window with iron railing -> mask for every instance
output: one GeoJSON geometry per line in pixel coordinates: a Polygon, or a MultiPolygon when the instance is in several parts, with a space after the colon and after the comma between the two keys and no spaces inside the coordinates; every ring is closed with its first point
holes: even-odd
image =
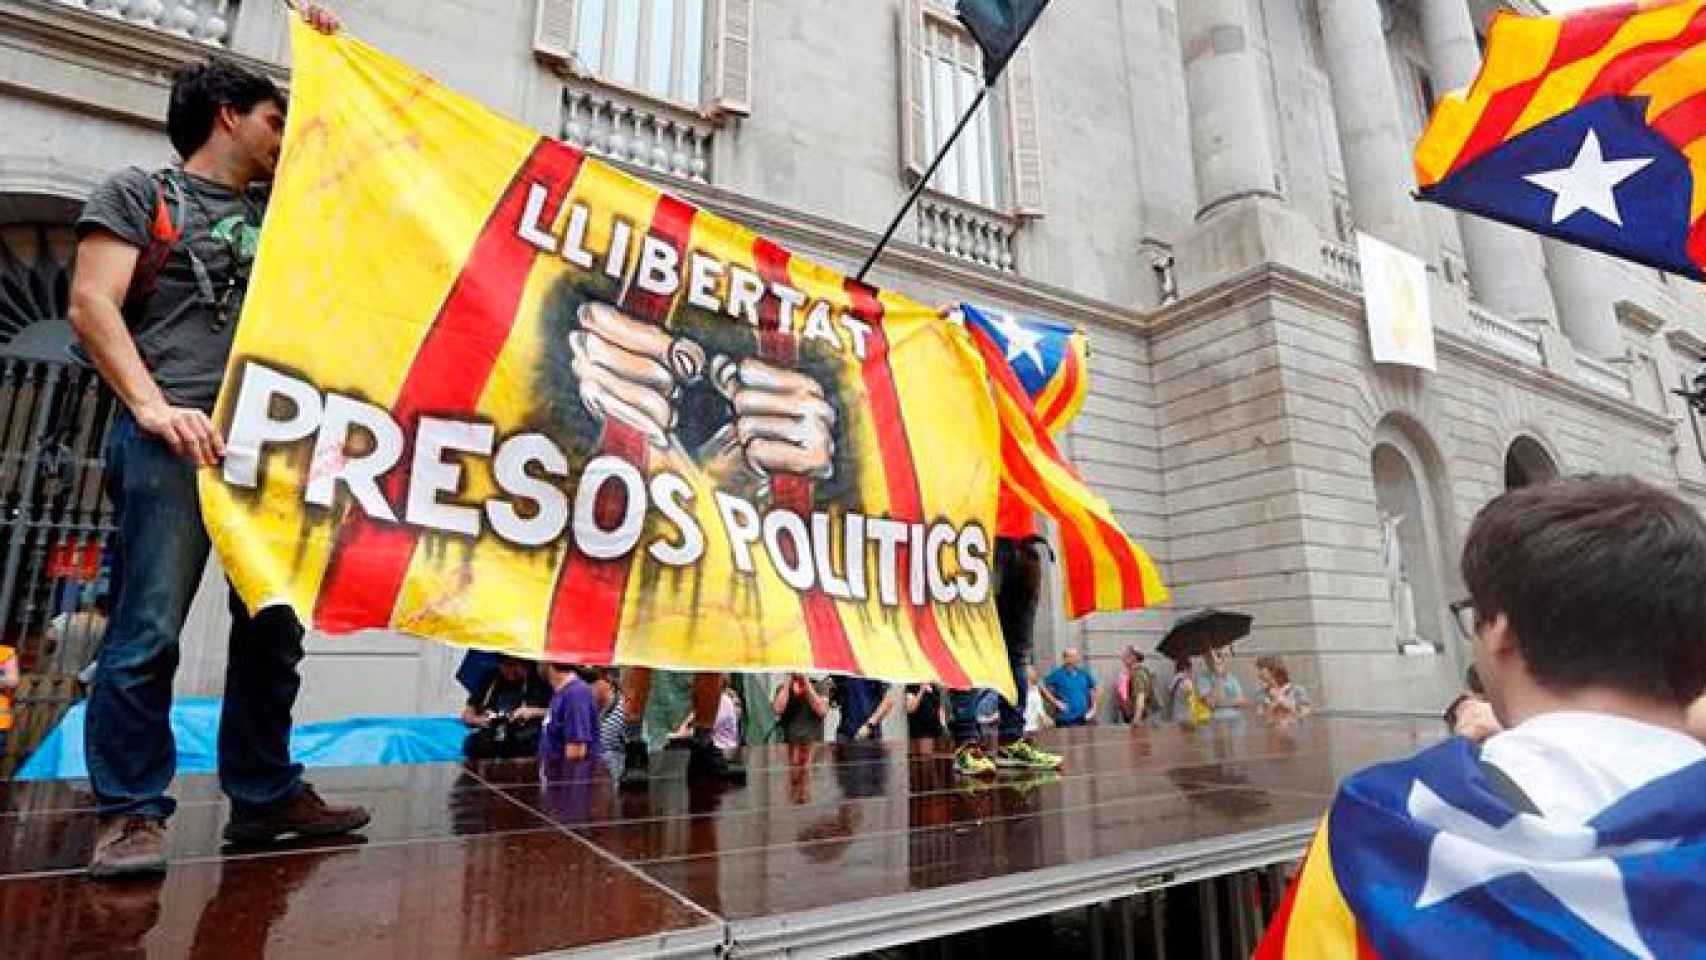
{"type": "MultiPolygon", "coordinates": [[[[1039,117],[1032,55],[1029,42],[1010,61],[1005,72],[941,162],[918,209],[919,239],[925,246],[999,271],[1015,269],[1014,239],[1024,219],[1043,214],[1043,183],[1039,117]]],[[[941,0],[905,0],[901,33],[902,167],[912,183],[923,174],[984,86],[981,49],[941,0]]]]}
{"type": "Polygon", "coordinates": [[[570,144],[627,165],[698,182],[711,182],[712,141],[716,130],[730,119],[751,113],[751,37],[754,0],[537,0],[534,50],[537,57],[564,76],[562,138],[570,144]]]}

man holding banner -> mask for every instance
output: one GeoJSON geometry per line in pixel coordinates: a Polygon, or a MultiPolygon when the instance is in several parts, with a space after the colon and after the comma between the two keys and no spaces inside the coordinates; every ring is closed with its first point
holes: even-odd
{"type": "MultiPolygon", "coordinates": [[[[285,100],[270,80],[217,61],[184,69],[173,84],[167,126],[182,164],[153,173],[130,167],[98,187],[83,212],[69,319],[83,348],[123,404],[108,443],[108,489],[120,528],[114,565],[117,600],[89,697],[85,749],[102,820],[89,870],[94,877],[164,872],[164,827],[176,804],[164,794],[175,772],[175,747],[168,719],[180,631],[210,551],[197,499],[196,468],[219,462],[223,442],[210,417],[230,350],[268,196],[252,185],[271,180],[281,150],[285,100]]],[[[219,738],[220,783],[233,802],[227,841],[271,841],[285,835],[328,835],[360,829],[370,818],[360,807],[333,807],[322,801],[289,758],[290,714],[300,682],[295,667],[303,655],[301,627],[287,609],[253,616],[234,595],[227,686],[219,738]]],[[[339,29],[336,17],[312,4],[301,15],[322,33],[339,29]]]]}

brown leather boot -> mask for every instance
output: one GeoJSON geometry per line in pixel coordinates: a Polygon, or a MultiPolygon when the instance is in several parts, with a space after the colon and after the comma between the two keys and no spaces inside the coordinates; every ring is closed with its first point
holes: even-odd
{"type": "Polygon", "coordinates": [[[242,844],[270,843],[286,837],[317,837],[337,835],[359,830],[370,822],[370,812],[358,806],[331,806],[320,797],[311,785],[304,783],[294,797],[273,807],[255,811],[234,811],[223,835],[226,842],[242,844]]]}
{"type": "Polygon", "coordinates": [[[165,851],[165,822],[157,818],[133,814],[124,814],[101,819],[88,871],[92,878],[114,878],[165,873],[167,866],[165,851]]]}

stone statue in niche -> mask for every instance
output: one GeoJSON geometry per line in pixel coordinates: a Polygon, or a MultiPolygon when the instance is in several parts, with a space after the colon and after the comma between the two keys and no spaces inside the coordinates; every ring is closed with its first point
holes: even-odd
{"type": "Polygon", "coordinates": [[[1419,642],[1414,595],[1403,554],[1400,527],[1405,518],[1404,514],[1382,514],[1381,521],[1383,569],[1394,614],[1395,643],[1401,648],[1419,642]]]}

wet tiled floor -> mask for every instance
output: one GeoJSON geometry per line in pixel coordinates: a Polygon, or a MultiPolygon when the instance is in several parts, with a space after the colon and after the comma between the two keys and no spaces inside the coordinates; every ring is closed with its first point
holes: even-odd
{"type": "Polygon", "coordinates": [[[1064,771],[969,784],[955,777],[946,748],[896,744],[777,746],[751,751],[745,785],[688,783],[678,751],[655,756],[653,783],[642,791],[619,792],[597,765],[541,773],[532,761],[314,770],[312,780],[330,800],[366,804],[375,818],[362,838],[261,849],[229,848],[218,839],[229,812],[212,777],[180,777],[170,837],[171,872],[164,881],[95,885],[82,876],[96,824],[84,784],[0,784],[0,942],[7,957],[155,956],[482,957],[566,950],[667,933],[716,938],[728,923],[926,890],[1314,820],[1323,812],[1338,779],[1366,764],[1408,753],[1439,735],[1438,724],[1317,717],[1286,729],[1249,723],[1200,729],[1100,727],[1048,732],[1043,742],[1068,758],[1064,771]]]}

